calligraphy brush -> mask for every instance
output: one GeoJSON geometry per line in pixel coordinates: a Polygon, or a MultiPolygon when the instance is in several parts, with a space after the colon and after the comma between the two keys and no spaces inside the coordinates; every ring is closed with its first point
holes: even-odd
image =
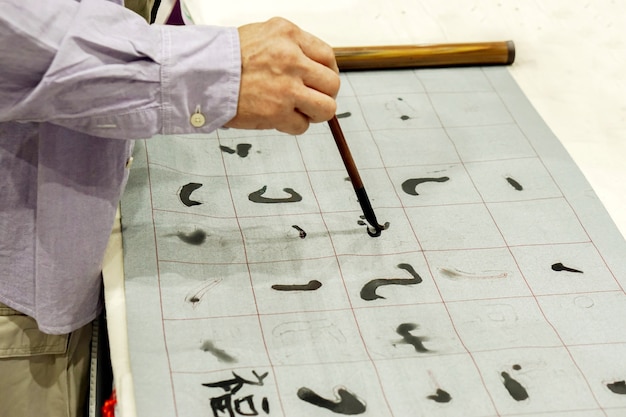
{"type": "Polygon", "coordinates": [[[379,224],[366,192],[359,173],[336,116],[333,116],[328,122],[332,134],[334,138],[347,171],[357,196],[360,205],[364,213],[364,217],[374,230],[372,231],[368,228],[367,232],[370,236],[375,237],[380,236],[381,232],[389,227],[389,221],[382,225],[379,224]]]}

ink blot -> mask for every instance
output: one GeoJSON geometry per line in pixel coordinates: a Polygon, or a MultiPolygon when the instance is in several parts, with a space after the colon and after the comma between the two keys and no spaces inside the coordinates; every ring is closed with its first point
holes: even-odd
{"type": "Polygon", "coordinates": [[[575,273],[583,273],[583,271],[571,268],[565,266],[561,263],[556,263],[551,266],[551,269],[554,271],[560,272],[558,271],[565,271],[575,273]]]}
{"type": "Polygon", "coordinates": [[[221,362],[232,363],[236,362],[236,359],[227,353],[225,351],[214,346],[213,342],[209,340],[205,340],[202,344],[200,349],[205,352],[211,353],[213,355],[221,362]]]}
{"type": "Polygon", "coordinates": [[[512,369],[518,371],[516,370],[520,370],[523,368],[518,364],[514,364],[512,367],[512,369]]]}
{"type": "Polygon", "coordinates": [[[351,112],[345,112],[336,115],[337,119],[339,119],[346,118],[351,116],[351,112]]]}
{"type": "Polygon", "coordinates": [[[207,233],[200,229],[198,229],[193,232],[189,233],[179,232],[175,235],[181,240],[186,243],[193,245],[200,245],[206,241],[207,233]]]}
{"type": "Polygon", "coordinates": [[[404,121],[411,119],[410,118],[410,116],[406,115],[403,115],[399,118],[404,121]]]}
{"type": "Polygon", "coordinates": [[[397,265],[397,267],[405,270],[414,277],[413,278],[407,279],[375,279],[370,281],[363,286],[360,292],[360,295],[363,300],[370,301],[380,298],[384,299],[385,297],[379,295],[375,292],[379,287],[389,285],[410,285],[422,283],[422,278],[416,272],[410,264],[401,263],[397,265]]]}
{"type": "Polygon", "coordinates": [[[502,372],[501,375],[504,379],[503,383],[505,387],[513,399],[517,401],[521,401],[525,400],[529,397],[526,390],[519,382],[512,378],[510,376],[507,372],[502,372]]]}
{"type": "Polygon", "coordinates": [[[409,332],[418,328],[418,325],[413,323],[402,323],[397,327],[396,332],[403,337],[402,343],[410,344],[414,347],[417,352],[424,353],[430,351],[424,347],[422,340],[429,340],[426,338],[422,338],[413,335],[409,332]]]}
{"type": "Polygon", "coordinates": [[[443,177],[433,178],[416,178],[408,179],[402,183],[401,187],[405,193],[416,196],[420,194],[416,190],[416,188],[419,184],[427,182],[447,182],[450,178],[446,176],[443,177]]]}
{"type": "Polygon", "coordinates": [[[293,225],[291,226],[299,232],[299,237],[302,239],[306,238],[307,235],[305,231],[297,225],[293,225]]]}
{"type": "Polygon", "coordinates": [[[309,388],[301,387],[297,392],[297,397],[304,401],[322,408],[327,409],[336,414],[351,415],[356,415],[364,413],[366,410],[366,404],[345,388],[338,388],[336,392],[336,401],[331,401],[320,396],[309,388]]]}
{"type": "Polygon", "coordinates": [[[518,191],[522,191],[523,189],[522,185],[514,179],[510,177],[507,177],[506,179],[509,184],[516,190],[518,191]]]}
{"type": "Polygon", "coordinates": [[[313,291],[319,289],[322,285],[322,283],[316,280],[312,280],[305,284],[294,284],[286,285],[276,284],[271,286],[272,289],[279,291],[313,291]]]}
{"type": "Polygon", "coordinates": [[[247,157],[252,146],[251,144],[244,143],[242,144],[237,144],[236,149],[237,150],[233,150],[232,148],[226,146],[220,145],[219,147],[221,151],[226,153],[231,154],[237,153],[237,155],[243,158],[247,157]]]}
{"type": "Polygon", "coordinates": [[[427,396],[427,398],[439,403],[446,403],[450,401],[451,401],[451,397],[449,393],[444,390],[438,388],[436,392],[436,394],[427,396]]]}
{"type": "Polygon", "coordinates": [[[231,148],[226,146],[220,145],[219,147],[221,151],[226,153],[233,154],[237,152],[231,148]]]}
{"type": "Polygon", "coordinates": [[[622,380],[623,381],[618,381],[611,383],[607,383],[607,388],[612,392],[616,394],[622,395],[626,395],[626,381],[622,380]]]}
{"type": "Polygon", "coordinates": [[[203,186],[203,184],[191,182],[185,185],[180,189],[179,193],[179,197],[181,201],[185,206],[189,207],[202,204],[203,203],[190,199],[191,193],[197,189],[203,186]]]}
{"type": "Polygon", "coordinates": [[[258,203],[283,203],[298,202],[302,200],[302,196],[297,193],[297,192],[290,188],[284,188],[283,191],[291,195],[288,197],[280,199],[268,198],[263,196],[268,186],[263,186],[262,188],[256,191],[249,194],[248,199],[253,202],[258,203]]]}

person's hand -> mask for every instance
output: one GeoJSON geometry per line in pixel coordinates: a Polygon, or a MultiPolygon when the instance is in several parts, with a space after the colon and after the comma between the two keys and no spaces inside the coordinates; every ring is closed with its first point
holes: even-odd
{"type": "Polygon", "coordinates": [[[237,115],[224,126],[229,127],[247,129],[273,129],[292,134],[300,134],[307,130],[309,123],[329,120],[335,114],[336,108],[335,98],[340,84],[334,53],[331,47],[316,37],[304,31],[289,21],[279,18],[273,18],[266,22],[249,24],[238,28],[241,47],[242,71],[237,115]]]}

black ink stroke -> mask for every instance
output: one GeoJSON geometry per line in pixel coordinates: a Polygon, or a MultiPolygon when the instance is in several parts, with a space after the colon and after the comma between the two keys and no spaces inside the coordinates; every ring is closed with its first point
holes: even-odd
{"type": "Polygon", "coordinates": [[[280,199],[262,197],[268,186],[263,186],[262,188],[256,191],[249,194],[248,199],[253,202],[258,203],[266,204],[267,203],[286,203],[297,202],[302,201],[302,196],[292,189],[290,188],[284,188],[283,191],[291,195],[288,197],[280,199]]]}
{"type": "Polygon", "coordinates": [[[189,233],[181,232],[177,232],[176,235],[179,239],[186,243],[193,245],[200,245],[205,242],[207,236],[206,232],[200,229],[197,229],[193,232],[189,233]]]}
{"type": "Polygon", "coordinates": [[[292,228],[296,229],[299,233],[299,237],[302,239],[306,238],[307,234],[306,231],[305,231],[297,225],[292,225],[292,228]]]}
{"type": "Polygon", "coordinates": [[[423,280],[410,264],[401,263],[397,265],[397,267],[405,270],[414,277],[413,278],[405,279],[375,279],[370,281],[363,286],[360,292],[360,295],[363,300],[370,301],[380,298],[385,299],[385,297],[379,295],[375,292],[379,287],[389,285],[409,285],[420,284],[423,280]]]}
{"type": "Polygon", "coordinates": [[[219,284],[222,281],[221,277],[202,284],[195,288],[186,295],[185,301],[191,303],[194,308],[195,308],[197,304],[201,302],[204,296],[210,289],[219,284]]]}
{"type": "Polygon", "coordinates": [[[336,391],[336,400],[332,401],[319,396],[319,395],[310,389],[305,387],[303,387],[297,390],[297,397],[304,401],[322,408],[327,409],[336,414],[349,415],[356,415],[364,413],[366,410],[366,404],[355,395],[344,388],[338,388],[336,391]]]}
{"type": "Polygon", "coordinates": [[[583,271],[571,268],[565,266],[561,263],[556,263],[551,266],[552,271],[558,271],[556,272],[565,271],[575,273],[583,273],[583,271]]]}
{"type": "Polygon", "coordinates": [[[501,372],[502,377],[504,386],[507,390],[511,397],[517,401],[521,401],[525,400],[529,398],[529,396],[525,388],[516,380],[510,377],[510,375],[506,372],[501,372]]]}
{"type": "Polygon", "coordinates": [[[518,182],[514,179],[510,177],[507,177],[506,179],[509,184],[516,190],[518,191],[522,191],[523,190],[523,186],[518,182]]]}
{"type": "Polygon", "coordinates": [[[400,115],[400,119],[404,121],[411,119],[411,117],[407,115],[402,115],[401,117],[400,115]]]}
{"type": "Polygon", "coordinates": [[[216,347],[211,340],[204,340],[200,348],[203,351],[211,354],[217,358],[221,362],[232,363],[237,362],[236,358],[235,358],[223,350],[216,347]]]}
{"type": "Polygon", "coordinates": [[[427,182],[438,182],[440,183],[448,181],[450,178],[446,176],[441,177],[437,177],[415,178],[408,179],[403,182],[401,186],[404,192],[410,195],[416,196],[420,194],[416,191],[416,187],[420,184],[427,182]]]}
{"type": "Polygon", "coordinates": [[[413,346],[415,350],[420,353],[425,353],[430,351],[423,345],[423,341],[429,340],[426,338],[420,338],[419,336],[415,336],[410,333],[411,331],[416,330],[419,326],[414,323],[402,323],[396,328],[396,333],[403,337],[403,339],[401,343],[405,343],[413,346]]]}
{"type": "Polygon", "coordinates": [[[237,152],[231,148],[226,146],[220,145],[219,147],[221,151],[229,154],[233,154],[237,152]]]}
{"type": "Polygon", "coordinates": [[[270,287],[273,289],[279,291],[313,291],[319,289],[323,284],[319,281],[315,280],[311,280],[306,284],[275,284],[270,287]]]}
{"type": "Polygon", "coordinates": [[[247,143],[243,143],[241,144],[237,144],[236,149],[235,151],[231,148],[227,146],[220,145],[219,147],[221,151],[226,153],[231,154],[237,153],[237,155],[243,158],[247,157],[252,146],[252,145],[247,143]]]}
{"type": "Polygon", "coordinates": [[[616,381],[612,383],[609,383],[606,385],[608,389],[612,392],[616,394],[622,395],[626,395],[626,381],[622,380],[620,381],[616,381]]]}
{"type": "Polygon", "coordinates": [[[508,272],[504,271],[501,272],[497,271],[484,271],[480,273],[476,273],[463,271],[456,268],[451,268],[441,267],[437,269],[447,278],[456,279],[464,278],[473,279],[496,279],[505,278],[508,276],[508,272]]]}
{"type": "Polygon", "coordinates": [[[351,116],[351,112],[348,111],[348,112],[341,113],[336,115],[337,119],[339,119],[346,118],[351,116]]]}
{"type": "Polygon", "coordinates": [[[198,201],[192,200],[190,198],[191,193],[204,185],[200,183],[191,182],[181,187],[179,193],[179,197],[181,201],[185,206],[189,207],[197,205],[201,205],[202,203],[198,201]]]}
{"type": "Polygon", "coordinates": [[[427,398],[439,403],[445,403],[450,402],[452,398],[449,393],[442,389],[438,388],[436,392],[436,394],[427,396],[427,398]]]}

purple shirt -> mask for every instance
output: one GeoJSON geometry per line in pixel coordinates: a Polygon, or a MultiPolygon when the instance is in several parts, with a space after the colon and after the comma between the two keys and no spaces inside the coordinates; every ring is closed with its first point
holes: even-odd
{"type": "Polygon", "coordinates": [[[0,0],[0,301],[36,319],[41,330],[48,333],[67,333],[94,319],[101,308],[101,264],[120,196],[126,181],[133,139],[148,138],[156,134],[208,133],[229,121],[236,114],[241,65],[238,33],[235,28],[148,25],[142,18],[113,2],[101,0],[0,0]],[[200,112],[206,121],[195,118],[192,125],[191,116],[200,112]]]}

